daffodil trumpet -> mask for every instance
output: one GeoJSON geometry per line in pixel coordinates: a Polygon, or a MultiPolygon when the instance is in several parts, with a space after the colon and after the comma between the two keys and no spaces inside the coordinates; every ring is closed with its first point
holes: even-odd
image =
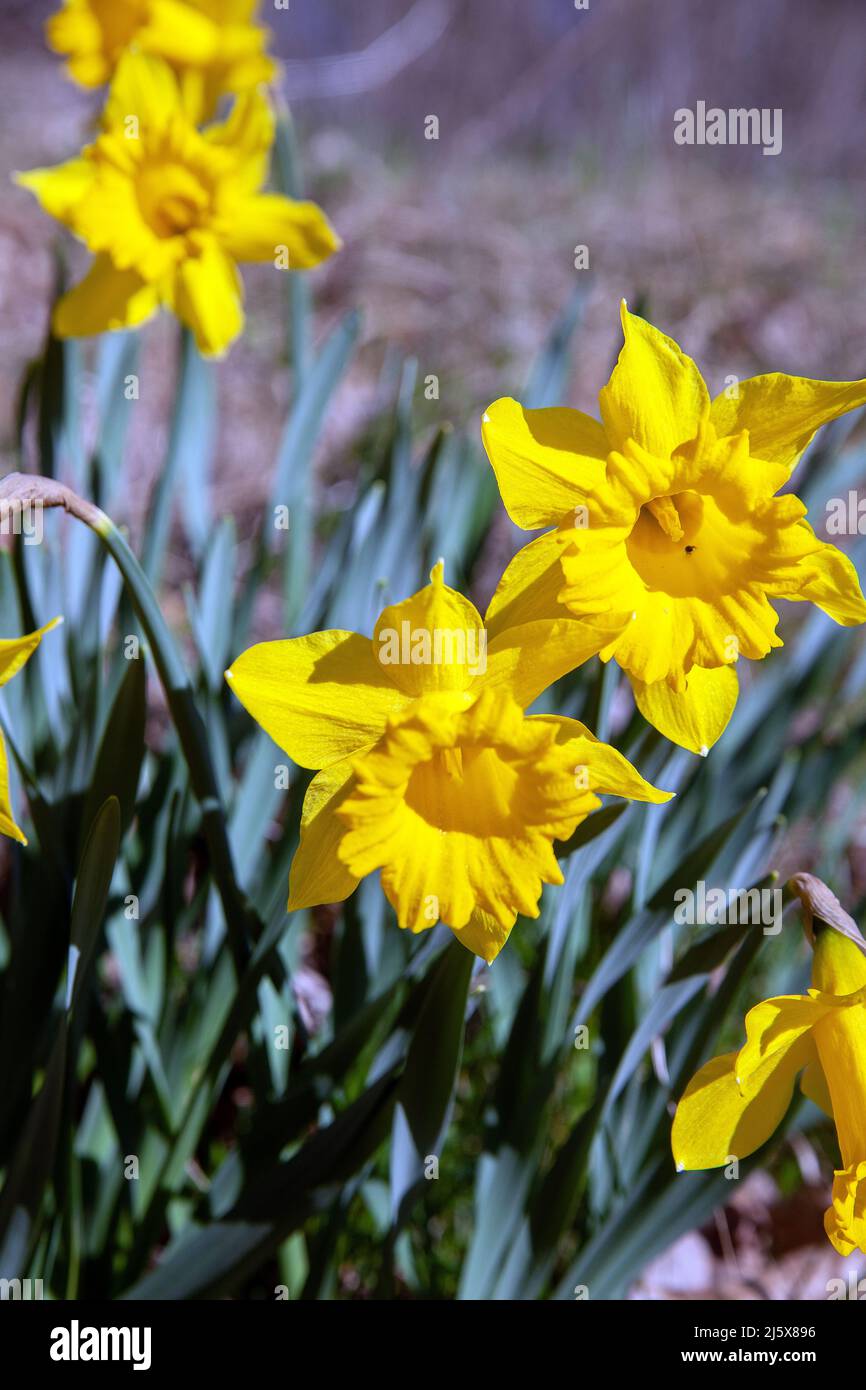
{"type": "Polygon", "coordinates": [[[504,574],[485,616],[490,633],[563,612],[594,623],[604,614],[616,630],[600,657],[615,660],[629,677],[637,705],[646,719],[674,742],[704,755],[724,731],[737,701],[737,659],[760,659],[780,645],[774,599],[812,602],[844,627],[866,621],[866,606],[853,563],[840,549],[818,538],[807,521],[805,504],[784,489],[800,456],[822,424],[866,403],[866,381],[831,382],[772,374],[732,383],[712,401],[698,368],[675,342],[622,305],[623,349],[599,400],[600,421],[571,408],[526,409],[513,399],[499,399],[483,414],[482,435],[507,511],[525,529],[553,528],[520,551],[504,574]]]}
{"type": "Polygon", "coordinates": [[[807,994],[775,997],[758,1004],[746,1015],[744,1047],[706,1063],[692,1079],[678,1104],[672,1130],[673,1157],[679,1170],[715,1168],[746,1157],[767,1141],[787,1113],[798,1074],[802,1091],[835,1120],[842,1162],[834,1177],[831,1205],[825,1215],[825,1230],[834,1248],[845,1256],[857,1249],[866,1254],[866,954],[861,944],[832,927],[815,923],[812,987],[807,994]]]}
{"type": "Polygon", "coordinates": [[[599,741],[576,719],[524,713],[540,692],[572,666],[580,644],[587,657],[599,649],[606,633],[565,620],[527,624],[490,640],[475,606],[445,583],[441,561],[432,571],[429,585],[380,614],[372,638],[341,630],[258,644],[240,655],[225,676],[245,708],[298,765],[316,770],[303,805],[300,842],[290,873],[289,911],[344,900],[364,876],[377,871],[400,926],[417,933],[443,921],[468,948],[491,963],[504,944],[519,913],[535,918],[543,883],[562,883],[553,843],[566,839],[607,793],[647,802],[665,802],[671,795],[650,785],[617,750],[599,741]]]}
{"type": "Polygon", "coordinates": [[[187,114],[177,76],[164,60],[130,51],[120,58],[104,110],[100,135],[78,157],[58,166],[17,174],[17,181],[36,195],[44,210],[74,232],[95,255],[86,278],[60,298],[53,313],[53,331],[62,339],[139,326],[165,306],[190,329],[203,356],[222,356],[241,332],[244,322],[243,291],[238,262],[270,262],[278,271],[311,269],[331,255],[340,243],[318,206],[264,191],[274,134],[274,114],[261,89],[238,96],[227,118],[199,132],[187,114]]]}

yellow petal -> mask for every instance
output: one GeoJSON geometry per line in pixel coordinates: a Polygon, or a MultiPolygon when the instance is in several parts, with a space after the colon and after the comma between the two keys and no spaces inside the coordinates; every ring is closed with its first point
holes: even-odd
{"type": "Polygon", "coordinates": [[[161,282],[170,274],[186,250],[184,241],[177,237],[160,236],[151,224],[167,180],[183,174],[179,166],[174,166],[170,175],[159,169],[138,177],[138,167],[131,151],[137,143],[117,134],[100,136],[93,150],[97,174],[85,197],[70,210],[69,225],[95,255],[107,254],[118,270],[132,270],[149,283],[161,282]]]}
{"type": "Polygon", "coordinates": [[[204,138],[208,144],[223,149],[237,160],[236,176],[238,189],[255,194],[266,180],[275,131],[275,120],[273,110],[263,93],[256,91],[243,94],[236,99],[225,121],[210,125],[204,132],[204,138]]]}
{"type": "MultiPolygon", "coordinates": [[[[112,65],[105,51],[105,33],[93,10],[82,0],[64,0],[63,7],[45,21],[45,34],[48,45],[54,52],[69,58],[68,69],[70,76],[82,85],[90,87],[101,85],[110,76],[112,65]]],[[[122,38],[130,37],[134,31],[132,23],[126,33],[121,29],[122,38]]]]}
{"type": "Polygon", "coordinates": [[[749,431],[751,453],[754,457],[781,464],[790,471],[818,429],[825,423],[866,403],[866,380],[850,382],[827,382],[772,373],[740,382],[736,400],[720,394],[712,403],[711,419],[719,435],[730,435],[745,429],[749,431]]]}
{"type": "Polygon", "coordinates": [[[710,403],[705,384],[694,362],[684,354],[677,344],[643,319],[630,313],[622,300],[621,309],[624,344],[611,377],[599,396],[601,415],[611,448],[621,449],[630,438],[652,453],[665,458],[681,445],[695,437],[710,403]]]}
{"type": "MultiPolygon", "coordinates": [[[[558,601],[572,613],[589,616],[598,614],[619,615],[614,621],[620,626],[630,620],[631,614],[645,603],[647,595],[646,585],[635,568],[624,544],[605,545],[594,533],[590,538],[586,533],[572,532],[573,543],[563,549],[561,560],[561,586],[558,592],[558,601]]],[[[666,596],[659,590],[658,600],[666,596]]]]}
{"type": "Polygon", "coordinates": [[[823,1072],[830,1092],[843,1166],[850,1167],[866,1160],[866,1046],[866,989],[841,996],[822,994],[816,997],[825,1010],[814,1027],[813,1036],[823,1072]]]}
{"type": "Polygon", "coordinates": [[[144,129],[149,135],[163,131],[170,125],[181,106],[177,80],[170,66],[159,58],[128,50],[120,56],[103,112],[102,121],[104,129],[120,128],[125,130],[129,116],[137,117],[140,131],[144,129]]]}
{"type": "Polygon", "coordinates": [[[504,926],[492,915],[477,908],[471,915],[467,924],[458,930],[452,929],[457,940],[469,950],[486,961],[489,966],[495,959],[508,939],[512,928],[504,926]]]}
{"type": "MultiPolygon", "coordinates": [[[[187,66],[179,68],[178,73],[184,108],[190,120],[197,126],[212,120],[218,109],[222,98],[228,93],[235,98],[255,92],[257,88],[272,81],[278,72],[278,64],[261,50],[246,58],[218,60],[209,66],[197,68],[187,66]]],[[[260,174],[254,186],[258,186],[265,178],[267,171],[263,159],[260,174]]],[[[221,35],[224,41],[227,32],[223,28],[221,35]]]]}
{"type": "Polygon", "coordinates": [[[77,158],[53,167],[39,168],[16,174],[15,181],[35,195],[45,212],[69,227],[76,208],[91,188],[96,171],[94,163],[89,159],[77,158]]]}
{"type": "Polygon", "coordinates": [[[506,568],[488,607],[485,619],[490,641],[503,630],[538,621],[568,618],[568,613],[557,597],[562,587],[561,556],[569,543],[570,531],[553,530],[537,538],[521,549],[506,568]]]}
{"type": "Polygon", "coordinates": [[[556,524],[581,502],[581,490],[592,486],[603,473],[608,447],[603,427],[590,417],[576,410],[561,408],[527,410],[512,398],[501,398],[489,407],[482,419],[482,440],[495,473],[503,502],[513,521],[526,529],[536,529],[556,524]]]}
{"type": "Polygon", "coordinates": [[[24,846],[28,843],[27,838],[15,821],[13,814],[10,799],[8,766],[5,741],[0,731],[0,833],[19,842],[24,846]]]}
{"type": "Polygon", "coordinates": [[[485,688],[502,688],[507,690],[522,708],[526,708],[550,685],[566,673],[578,667],[598,653],[611,637],[610,630],[588,623],[565,618],[558,620],[541,620],[501,630],[488,642],[486,674],[482,677],[485,688]]]}
{"type": "Polygon", "coordinates": [[[351,781],[353,759],[346,758],[317,773],[307,789],[302,810],[299,847],[293,859],[290,872],[288,912],[322,904],[344,901],[354,890],[358,882],[338,857],[339,844],[346,832],[344,825],[335,814],[335,808],[343,797],[351,781]]]}
{"type": "Polygon", "coordinates": [[[83,280],[60,299],[55,307],[53,319],[53,330],[59,338],[90,336],[110,330],[128,329],[144,322],[154,314],[159,306],[157,287],[144,281],[134,270],[118,270],[108,255],[101,254],[96,256],[90,270],[83,280]]]}
{"type": "Polygon", "coordinates": [[[686,688],[687,674],[693,669],[712,669],[732,664],[741,656],[759,660],[782,643],[776,631],[779,619],[776,610],[757,586],[749,586],[726,594],[719,594],[712,603],[700,596],[672,596],[650,588],[636,604],[631,621],[624,624],[620,634],[602,654],[604,660],[612,655],[635,683],[650,686],[667,681],[678,692],[686,688]]]}
{"type": "Polygon", "coordinates": [[[109,81],[113,70],[113,65],[100,53],[84,53],[71,56],[65,66],[66,73],[72,81],[86,88],[94,88],[102,86],[109,81]]]}
{"type": "MultiPolygon", "coordinates": [[[[0,640],[0,686],[4,685],[19,672],[39,645],[42,637],[63,621],[61,617],[57,617],[37,630],[18,638],[0,640]]],[[[10,800],[8,766],[5,742],[0,732],[0,833],[14,839],[23,844],[28,843],[25,835],[15,821],[10,800]]]]}
{"type": "Polygon", "coordinates": [[[100,86],[110,79],[120,57],[138,38],[149,7],[160,0],[65,0],[62,9],[45,22],[46,41],[55,51],[68,57],[67,71],[74,80],[88,87],[100,86]]]}
{"type": "Polygon", "coordinates": [[[800,1088],[803,1094],[833,1119],[833,1107],[829,1088],[814,1040],[809,1038],[809,1058],[800,1079],[800,1088]]]}
{"type": "Polygon", "coordinates": [[[219,25],[191,5],[180,0],[150,0],[145,24],[136,35],[136,41],[142,51],[163,58],[176,65],[203,65],[215,60],[219,54],[220,40],[219,25]]]}
{"type": "Polygon", "coordinates": [[[814,987],[822,992],[841,996],[854,994],[866,987],[866,956],[854,941],[834,928],[816,924],[813,959],[812,982],[814,987]]]}
{"type": "Polygon", "coordinates": [[[672,1130],[672,1149],[678,1171],[723,1167],[733,1159],[743,1160],[766,1142],[783,1119],[791,1100],[795,1078],[808,1056],[807,1041],[776,1053],[764,1062],[755,1078],[755,1088],[745,1097],[736,1082],[737,1053],[731,1052],[707,1062],[693,1077],[677,1107],[672,1130]]]}
{"type": "Polygon", "coordinates": [[[866,1160],[862,1160],[834,1173],[832,1206],[825,1212],[825,1231],[832,1245],[845,1258],[857,1248],[866,1255],[866,1160]]]}
{"type": "Polygon", "coordinates": [[[58,616],[40,628],[20,637],[0,640],[0,686],[4,685],[19,672],[39,645],[43,636],[63,622],[63,618],[58,616]]]}
{"type": "Polygon", "coordinates": [[[789,1051],[817,1025],[827,1014],[839,1007],[833,997],[828,995],[792,995],[777,997],[762,1001],[749,1011],[745,1021],[747,1040],[738,1055],[736,1069],[737,1084],[744,1094],[754,1095],[761,1085],[762,1069],[766,1063],[789,1051]]]}
{"type": "Polygon", "coordinates": [[[647,684],[629,677],[637,706],[644,718],[672,742],[693,752],[705,755],[725,730],[736,704],[738,692],[737,676],[733,666],[705,668],[694,666],[688,674],[686,690],[678,694],[664,681],[647,684]]]}
{"type": "Polygon", "coordinates": [[[314,202],[299,202],[276,194],[260,194],[232,200],[221,212],[214,224],[214,232],[226,251],[238,261],[258,262],[273,261],[280,269],[301,270],[315,267],[339,249],[340,242],[321,209],[314,202]]]}
{"type": "MultiPolygon", "coordinates": [[[[815,604],[841,626],[853,626],[866,622],[866,605],[855,566],[846,554],[831,544],[823,542],[783,574],[775,574],[768,587],[774,595],[793,601],[808,601],[815,604]]],[[[797,530],[802,535],[814,535],[807,522],[800,522],[797,530]]]]}
{"type": "Polygon", "coordinates": [[[245,708],[295,763],[308,768],[323,768],[375,741],[383,732],[388,717],[406,706],[409,699],[388,678],[374,658],[370,639],[347,631],[331,630],[293,639],[261,643],[242,653],[226,673],[227,681],[245,708]]]}
{"type": "Polygon", "coordinates": [[[442,561],[431,570],[431,582],[409,598],[385,608],[375,624],[373,648],[377,660],[389,679],[410,696],[435,691],[459,692],[468,690],[475,678],[486,670],[487,636],[480,616],[472,603],[461,594],[444,583],[442,561]]]}
{"type": "Polygon", "coordinates": [[[209,236],[202,240],[201,255],[185,259],[178,268],[174,285],[173,306],[179,318],[192,331],[198,348],[203,356],[222,356],[242,330],[244,321],[242,284],[235,264],[209,236]]]}
{"type": "Polygon", "coordinates": [[[538,715],[529,717],[532,723],[544,723],[556,729],[556,744],[566,746],[570,762],[576,775],[582,774],[587,789],[595,795],[613,794],[632,800],[661,804],[671,800],[675,793],[662,790],[649,783],[618,750],[600,740],[584,725],[577,720],[561,716],[538,715]]]}

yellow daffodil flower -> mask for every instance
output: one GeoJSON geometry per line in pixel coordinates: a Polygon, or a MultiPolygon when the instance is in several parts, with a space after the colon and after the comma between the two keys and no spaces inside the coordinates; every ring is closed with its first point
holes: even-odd
{"type": "Polygon", "coordinates": [[[86,88],[98,87],[111,80],[124,53],[130,48],[168,61],[175,70],[184,95],[186,109],[194,122],[211,118],[222,95],[248,92],[272,79],[277,67],[266,51],[269,31],[256,21],[257,0],[65,0],[61,8],[46,23],[46,39],[53,50],[66,58],[69,77],[86,88]]]}
{"type": "Polygon", "coordinates": [[[832,1245],[845,1256],[856,1248],[866,1254],[866,956],[855,942],[826,925],[816,932],[812,987],[806,995],[784,996],[766,1000],[749,1011],[745,1023],[747,1041],[741,1050],[713,1059],[698,1071],[678,1104],[671,1141],[678,1170],[720,1167],[749,1155],[768,1139],[787,1112],[798,1072],[802,1090],[835,1120],[843,1166],[835,1173],[832,1205],[825,1214],[825,1228],[832,1245]]]}
{"type": "Polygon", "coordinates": [[[432,571],[430,585],[380,614],[372,639],[340,629],[254,646],[237,659],[225,676],[245,708],[298,765],[318,770],[308,789],[303,807],[300,844],[291,869],[289,910],[344,900],[363,877],[377,869],[400,926],[418,933],[441,920],[475,953],[492,962],[506,940],[518,913],[536,917],[542,884],[563,882],[552,844],[567,838],[607,792],[638,800],[663,803],[670,796],[647,783],[624,757],[571,718],[524,715],[525,708],[572,664],[575,652],[594,653],[605,636],[568,620],[526,624],[490,641],[475,606],[444,583],[441,561],[432,571]]]}
{"type": "MultiPolygon", "coordinates": [[[[62,620],[59,616],[39,629],[18,638],[0,639],[0,687],[9,682],[24,666],[38,646],[44,634],[59,624],[62,620]]],[[[5,741],[0,731],[0,833],[26,845],[28,840],[15,820],[10,800],[8,766],[5,741]]]]}
{"type": "Polygon", "coordinates": [[[738,685],[733,663],[741,656],[758,660],[780,643],[772,598],[812,601],[845,627],[866,621],[866,607],[855,569],[843,552],[818,539],[805,518],[806,508],[794,495],[777,496],[818,427],[866,402],[866,382],[827,382],[772,374],[743,381],[712,400],[697,367],[672,340],[623,306],[624,348],[599,398],[601,422],[572,409],[527,410],[510,398],[496,401],[483,416],[483,440],[511,519],[526,529],[555,527],[523,549],[506,571],[486,615],[491,631],[564,611],[595,621],[605,613],[619,630],[600,655],[626,670],[643,716],[675,743],[704,754],[722,733],[736,704],[738,685]]]}
{"type": "Polygon", "coordinates": [[[163,60],[127,53],[121,60],[104,110],[102,134],[75,160],[19,175],[17,180],[36,195],[45,210],[77,234],[96,256],[87,277],[59,300],[54,313],[54,332],[61,337],[83,336],[142,324],[163,304],[193,331],[199,350],[208,357],[222,354],[242,330],[244,319],[238,261],[270,261],[279,268],[308,269],[322,262],[340,243],[317,205],[259,191],[266,178],[274,128],[273,114],[262,92],[238,98],[227,120],[198,132],[184,113],[177,79],[163,60]]]}

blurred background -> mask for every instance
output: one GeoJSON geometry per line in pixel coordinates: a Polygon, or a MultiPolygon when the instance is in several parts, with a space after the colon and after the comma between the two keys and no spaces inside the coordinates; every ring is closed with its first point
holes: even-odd
{"type": "MultiPolygon", "coordinates": [[[[555,399],[592,411],[620,342],[617,302],[623,295],[695,356],[714,393],[726,379],[774,369],[812,377],[866,376],[866,150],[864,146],[866,14],[862,1],[730,0],[724,5],[683,0],[590,0],[586,11],[562,0],[292,0],[287,11],[261,6],[283,68],[281,88],[295,122],[305,192],[319,200],[345,241],[343,251],[308,279],[316,348],[359,306],[361,335],[316,436],[310,486],[321,558],[333,519],[350,514],[400,381],[412,392],[412,441],[393,450],[419,458],[444,424],[476,441],[480,413],[495,396],[522,393],[533,364],[558,347],[550,332],[582,288],[572,353],[555,352],[555,399]],[[709,106],[783,109],[783,151],[769,158],[758,147],[679,147],[673,140],[674,112],[702,100],[709,106]],[[418,382],[438,377],[438,399],[429,399],[399,365],[415,358],[418,382]],[[588,247],[589,269],[574,268],[579,245],[588,247]]],[[[28,364],[43,351],[61,244],[72,277],[88,260],[8,177],[13,170],[66,159],[89,137],[102,96],[72,87],[42,40],[45,0],[1,0],[0,5],[0,159],[6,193],[0,205],[0,447],[4,472],[18,464],[20,390],[28,364]]],[[[794,1133],[771,1168],[754,1169],[725,1207],[643,1268],[637,1254],[608,1286],[636,1297],[824,1298],[828,1279],[845,1267],[824,1240],[822,1228],[833,1142],[825,1124],[815,1144],[794,1133]]],[[[862,726],[863,645],[842,647],[821,618],[821,639],[805,638],[765,692],[764,711],[789,694],[777,751],[804,750],[785,840],[774,862],[783,872],[833,863],[853,912],[866,891],[866,822],[854,772],[863,768],[855,729],[862,726]],[[835,673],[859,650],[846,690],[845,758],[826,753],[819,734],[833,707],[835,673]],[[824,640],[833,642],[825,686],[809,677],[824,659],[824,640]],[[813,756],[827,772],[817,782],[809,772],[813,756]],[[809,792],[820,784],[824,800],[810,807],[809,792]]],[[[246,267],[248,329],[216,371],[216,416],[207,513],[236,523],[238,575],[250,567],[295,391],[284,297],[274,294],[270,267],[246,267]]],[[[452,1297],[472,1220],[468,1207],[487,1102],[532,954],[522,944],[501,967],[486,1022],[469,1033],[475,1072],[460,1082],[455,1189],[425,1226],[435,1253],[412,1289],[452,1297]]],[[[162,317],[141,336],[141,399],[129,419],[121,487],[111,509],[140,549],[168,442],[177,381],[177,325],[162,317]]],[[[525,540],[488,498],[481,537],[456,544],[458,576],[483,608],[509,555],[525,540]]],[[[766,744],[751,782],[743,770],[761,715],[745,712],[727,746],[744,757],[705,783],[702,829],[771,778],[777,752],[766,744]]],[[[366,1217],[338,1248],[331,1287],[346,1297],[367,1296],[380,1249],[366,1217]]],[[[175,629],[187,624],[181,583],[198,574],[192,526],[175,515],[166,558],[163,603],[175,629]]],[[[319,920],[317,943],[304,949],[305,1007],[311,1034],[331,1009],[330,931],[319,920]]],[[[608,946],[632,880],[617,862],[596,895],[603,942],[608,946]]],[[[555,1083],[553,1140],[561,1139],[586,1101],[575,1096],[566,1036],[566,1081],[555,1083]]],[[[277,637],[285,631],[279,594],[261,593],[252,620],[256,637],[277,637]]],[[[96,374],[84,359],[81,429],[92,451],[99,425],[96,374]]],[[[334,590],[330,618],[352,626],[336,560],[312,600],[334,590]]],[[[822,533],[821,454],[810,464],[815,527],[822,533]]],[[[583,935],[577,992],[599,961],[583,935]]],[[[805,958],[795,926],[787,962],[802,971],[805,958]]],[[[837,475],[862,483],[862,451],[837,475]]],[[[745,1005],[760,997],[760,972],[740,991],[745,1005]]],[[[595,1195],[594,1218],[607,1221],[607,1196],[595,1195]]],[[[628,723],[628,709],[612,712],[613,733],[628,723]]],[[[724,1037],[736,1046],[742,1012],[724,1037]]],[[[690,844],[691,826],[667,852],[690,844]]],[[[285,878],[275,873],[277,914],[285,878]]]]}

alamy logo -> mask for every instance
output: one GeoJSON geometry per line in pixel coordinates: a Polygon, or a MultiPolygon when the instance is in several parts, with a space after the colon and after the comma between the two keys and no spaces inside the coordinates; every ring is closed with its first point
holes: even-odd
{"type": "Polygon", "coordinates": [[[674,894],[675,908],[673,916],[676,925],[696,925],[761,924],[765,935],[776,935],[782,928],[783,894],[781,889],[708,889],[704,880],[698,880],[695,890],[688,888],[677,889],[674,894]]]}
{"type": "Polygon", "coordinates": [[[828,535],[846,535],[853,536],[866,534],[866,498],[861,497],[854,489],[848,491],[847,498],[838,497],[830,498],[826,504],[826,531],[828,535]]]}
{"type": "Polygon", "coordinates": [[[40,545],[44,536],[43,521],[43,503],[42,499],[13,500],[0,498],[0,535],[13,535],[22,537],[25,545],[40,545]]]}
{"type": "Polygon", "coordinates": [[[763,145],[763,155],[778,155],[782,149],[782,109],[735,108],[725,109],[712,107],[708,109],[705,101],[699,100],[694,111],[689,108],[678,108],[674,114],[674,141],[680,145],[763,145]]]}
{"type": "Polygon", "coordinates": [[[5,1279],[0,1279],[0,1301],[41,1301],[44,1297],[42,1279],[5,1279]]]}
{"type": "Polygon", "coordinates": [[[408,620],[403,620],[399,631],[394,628],[382,628],[378,634],[379,660],[384,665],[453,665],[466,666],[472,676],[486,672],[487,634],[485,630],[413,627],[408,620]]]}
{"type": "Polygon", "coordinates": [[[73,1319],[69,1327],[56,1326],[51,1333],[50,1358],[56,1361],[124,1361],[133,1363],[133,1370],[148,1370],[151,1365],[151,1329],[147,1327],[80,1327],[78,1320],[73,1319]]]}

